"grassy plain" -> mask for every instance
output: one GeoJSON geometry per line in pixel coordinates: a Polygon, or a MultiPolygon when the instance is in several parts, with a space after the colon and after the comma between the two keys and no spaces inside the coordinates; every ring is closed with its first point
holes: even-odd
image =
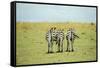
{"type": "Polygon", "coordinates": [[[73,62],[88,61],[92,61],[96,60],[96,26],[95,24],[85,23],[75,23],[71,22],[67,23],[47,23],[45,22],[41,23],[37,22],[37,23],[26,22],[22,23],[23,22],[17,22],[16,27],[16,46],[17,54],[16,52],[17,58],[16,56],[17,61],[17,65],[35,64],[39,64],[52,63],[56,63],[69,62],[73,62]],[[62,53],[56,53],[57,49],[57,45],[54,44],[53,48],[54,52],[55,53],[49,54],[47,54],[48,49],[47,42],[45,39],[45,36],[46,32],[52,27],[57,27],[57,29],[64,29],[64,33],[66,34],[67,30],[71,27],[75,29],[77,34],[80,38],[81,39],[76,39],[74,45],[74,47],[75,51],[73,52],[65,52],[67,44],[66,39],[64,39],[64,52],[62,53]]]}

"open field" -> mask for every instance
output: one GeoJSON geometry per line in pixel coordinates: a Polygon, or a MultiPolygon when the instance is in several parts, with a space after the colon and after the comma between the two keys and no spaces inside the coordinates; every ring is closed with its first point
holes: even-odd
{"type": "Polygon", "coordinates": [[[96,26],[95,24],[85,23],[44,23],[46,22],[42,23],[29,23],[27,22],[23,23],[17,22],[16,27],[16,46],[17,54],[16,52],[17,58],[16,56],[17,61],[17,65],[35,64],[39,64],[52,63],[71,62],[88,61],[95,61],[96,59],[96,26]],[[75,51],[73,52],[65,52],[67,46],[67,42],[65,38],[64,41],[64,52],[60,53],[56,53],[57,49],[57,45],[54,44],[53,51],[54,49],[54,53],[50,54],[47,54],[48,49],[47,42],[45,39],[45,36],[46,32],[52,27],[57,27],[57,29],[64,29],[64,33],[66,34],[67,29],[71,27],[76,29],[76,33],[80,38],[81,39],[76,39],[74,45],[74,47],[75,51]]]}

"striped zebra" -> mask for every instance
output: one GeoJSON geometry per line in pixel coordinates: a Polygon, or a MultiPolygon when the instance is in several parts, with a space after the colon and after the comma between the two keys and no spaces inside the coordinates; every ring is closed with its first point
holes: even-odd
{"type": "Polygon", "coordinates": [[[59,30],[58,32],[55,27],[53,28],[51,28],[46,34],[46,39],[48,43],[48,53],[53,53],[53,44],[55,41],[57,45],[58,43],[58,52],[62,51],[61,50],[60,50],[62,46],[62,50],[63,50],[63,43],[64,37],[63,39],[64,35],[63,32],[59,30]]]}
{"type": "Polygon", "coordinates": [[[69,51],[74,51],[73,45],[75,38],[79,38],[80,37],[76,35],[74,30],[75,29],[71,28],[67,31],[66,37],[67,43],[67,50],[65,51],[71,52],[69,51]]]}
{"type": "Polygon", "coordinates": [[[56,31],[55,33],[56,28],[51,28],[46,34],[46,39],[48,43],[48,53],[53,53],[53,42],[56,41],[56,31]]]}
{"type": "Polygon", "coordinates": [[[64,35],[63,30],[59,30],[58,32],[57,30],[57,40],[58,48],[58,52],[63,52],[63,45],[64,35]]]}

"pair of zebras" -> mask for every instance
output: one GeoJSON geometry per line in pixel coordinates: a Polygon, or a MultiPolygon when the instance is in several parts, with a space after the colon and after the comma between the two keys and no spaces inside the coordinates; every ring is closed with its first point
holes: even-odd
{"type": "MultiPolygon", "coordinates": [[[[58,46],[58,51],[56,52],[63,52],[63,44],[64,38],[64,34],[63,30],[59,29],[61,30],[56,30],[56,27],[54,27],[50,29],[46,34],[46,39],[48,43],[48,53],[53,53],[53,44],[55,41],[58,46]]],[[[70,28],[67,32],[66,37],[67,43],[67,47],[66,51],[70,51],[68,52],[73,51],[74,51],[73,46],[74,41],[76,37],[79,38],[76,34],[75,35],[74,29],[70,28]]]]}

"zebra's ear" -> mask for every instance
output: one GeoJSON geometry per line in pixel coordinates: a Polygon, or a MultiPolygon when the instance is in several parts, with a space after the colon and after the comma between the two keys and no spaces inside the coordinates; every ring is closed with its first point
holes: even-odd
{"type": "Polygon", "coordinates": [[[57,27],[54,27],[54,31],[56,28],[57,27]]]}
{"type": "Polygon", "coordinates": [[[51,27],[51,31],[53,28],[54,27],[51,27]]]}

